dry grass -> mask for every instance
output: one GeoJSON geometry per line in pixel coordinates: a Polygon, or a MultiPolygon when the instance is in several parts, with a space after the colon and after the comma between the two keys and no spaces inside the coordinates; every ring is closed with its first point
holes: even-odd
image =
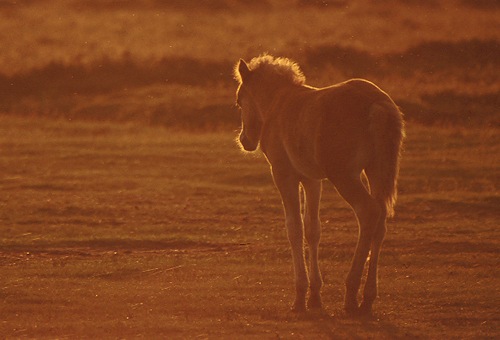
{"type": "Polygon", "coordinates": [[[311,85],[320,86],[339,82],[351,77],[367,77],[389,92],[403,108],[409,119],[429,124],[489,125],[498,126],[500,40],[497,20],[500,7],[493,1],[381,1],[299,1],[265,0],[253,2],[221,0],[196,2],[172,1],[68,1],[46,0],[7,2],[0,8],[0,44],[7,47],[0,54],[0,112],[109,121],[137,121],[148,124],[200,128],[220,126],[236,126],[237,117],[232,106],[235,85],[231,75],[232,64],[241,57],[250,58],[265,51],[294,58],[302,65],[311,85]]]}
{"type": "Polygon", "coordinates": [[[247,337],[272,338],[500,338],[498,256],[500,140],[498,111],[500,94],[499,2],[490,0],[405,1],[285,0],[200,0],[89,0],[0,1],[0,173],[0,338],[236,338],[247,337]],[[325,282],[324,292],[325,313],[296,316],[287,311],[293,295],[292,270],[280,201],[262,156],[242,156],[232,140],[239,118],[233,105],[235,88],[231,73],[234,61],[255,56],[265,51],[293,58],[301,64],[311,85],[324,86],[353,77],[367,77],[389,92],[403,109],[409,122],[400,183],[400,200],[381,257],[381,288],[373,320],[346,319],[342,312],[343,283],[356,241],[355,222],[351,211],[326,184],[322,208],[323,232],[321,261],[325,282]]]}
{"type": "Polygon", "coordinates": [[[444,337],[470,338],[499,336],[498,302],[498,224],[500,135],[497,129],[434,128],[410,125],[401,172],[400,197],[396,218],[391,222],[381,261],[381,287],[374,320],[346,319],[342,313],[343,282],[356,241],[355,220],[350,210],[329,185],[325,185],[322,210],[323,230],[321,262],[326,284],[323,291],[327,313],[298,317],[287,311],[293,297],[292,269],[279,198],[262,157],[240,155],[229,132],[197,134],[125,124],[114,125],[0,117],[0,143],[3,151],[0,161],[2,195],[0,199],[0,277],[0,335],[8,338],[151,337],[186,338],[285,337],[312,338],[349,337],[372,338],[414,337],[435,338],[444,337]]]}

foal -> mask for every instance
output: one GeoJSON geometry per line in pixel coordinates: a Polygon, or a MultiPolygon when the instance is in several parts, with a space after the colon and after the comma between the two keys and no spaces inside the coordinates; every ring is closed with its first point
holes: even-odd
{"type": "Polygon", "coordinates": [[[392,216],[397,194],[397,179],[399,168],[400,150],[404,136],[404,125],[402,113],[388,95],[370,81],[354,79],[325,88],[316,88],[305,85],[305,78],[297,64],[288,59],[263,55],[251,60],[248,64],[241,59],[235,68],[234,75],[239,84],[237,92],[237,105],[241,108],[242,129],[238,140],[245,151],[255,151],[259,146],[269,162],[274,182],[280,193],[285,211],[287,234],[291,245],[295,277],[296,295],[292,310],[299,311],[306,310],[306,297],[308,286],[310,291],[307,306],[311,308],[322,308],[320,293],[322,280],[318,263],[318,248],[320,240],[319,204],[321,193],[322,179],[328,178],[355,212],[359,226],[359,238],[350,270],[347,276],[344,308],[348,314],[370,314],[377,292],[377,265],[382,242],[386,231],[386,218],[392,216]],[[365,263],[370,252],[369,266],[362,303],[358,305],[357,296],[365,263]],[[310,261],[308,270],[305,263],[304,246],[304,235],[310,251],[310,261]],[[301,215],[300,186],[305,190],[304,215],[301,215]],[[363,172],[369,181],[369,190],[364,185],[360,179],[363,172]]]}

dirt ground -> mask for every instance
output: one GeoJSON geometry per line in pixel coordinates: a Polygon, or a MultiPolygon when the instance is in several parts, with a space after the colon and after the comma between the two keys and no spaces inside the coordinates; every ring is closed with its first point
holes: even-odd
{"type": "Polygon", "coordinates": [[[325,184],[321,214],[323,229],[320,263],[325,282],[323,292],[325,312],[296,315],[288,311],[294,295],[292,268],[279,198],[262,156],[242,156],[233,141],[234,132],[192,133],[127,124],[86,123],[1,116],[0,120],[1,172],[0,223],[0,337],[5,338],[322,338],[496,338],[500,336],[498,305],[499,297],[498,223],[499,133],[493,129],[437,128],[409,125],[401,173],[399,202],[385,242],[380,265],[380,291],[373,318],[349,319],[342,312],[343,283],[358,235],[353,214],[330,186],[325,184]]]}
{"type": "Polygon", "coordinates": [[[0,157],[0,339],[145,338],[191,339],[282,338],[330,339],[335,338],[500,338],[499,306],[500,142],[500,57],[499,2],[490,0],[394,1],[346,0],[210,0],[77,0],[11,1],[0,1],[0,157]],[[234,141],[240,118],[234,105],[236,85],[231,70],[240,57],[247,60],[266,52],[298,61],[310,86],[326,86],[355,77],[368,78],[389,93],[405,114],[408,130],[399,183],[399,200],[383,248],[380,263],[380,287],[373,318],[361,319],[346,318],[342,310],[345,278],[358,236],[354,215],[329,184],[325,183],[321,211],[323,230],[319,262],[325,283],[323,290],[324,312],[296,315],[288,311],[294,295],[291,257],[285,231],[281,203],[262,155],[242,155],[234,141]]]}

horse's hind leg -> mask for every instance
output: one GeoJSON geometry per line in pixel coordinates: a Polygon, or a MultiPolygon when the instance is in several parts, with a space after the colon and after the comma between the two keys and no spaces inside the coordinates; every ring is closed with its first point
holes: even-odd
{"type": "Polygon", "coordinates": [[[366,283],[365,284],[362,303],[360,307],[360,312],[364,314],[371,314],[372,307],[373,303],[377,296],[378,292],[378,261],[382,245],[386,232],[386,221],[387,213],[384,201],[381,197],[382,188],[379,187],[382,182],[380,177],[384,175],[372,168],[365,169],[370,183],[371,195],[377,199],[381,208],[381,212],[371,244],[369,265],[366,283]]]}
{"type": "Polygon", "coordinates": [[[367,259],[374,233],[375,233],[381,211],[381,207],[369,194],[362,183],[359,177],[349,176],[340,176],[336,175],[335,177],[329,177],[337,189],[340,195],[350,204],[354,211],[358,220],[359,228],[359,236],[355,254],[352,261],[351,268],[347,276],[346,283],[345,309],[348,314],[355,314],[359,312],[357,300],[357,295],[360,285],[363,269],[367,259]]]}
{"type": "Polygon", "coordinates": [[[370,253],[369,266],[366,283],[365,284],[362,303],[360,307],[360,312],[364,314],[371,314],[372,307],[373,303],[377,296],[378,292],[378,260],[382,244],[386,231],[386,214],[385,209],[382,209],[382,213],[379,218],[377,227],[372,240],[370,253]]]}
{"type": "Polygon", "coordinates": [[[304,219],[305,237],[308,244],[309,252],[309,266],[310,294],[307,305],[309,308],[318,309],[322,308],[320,292],[323,283],[318,262],[318,252],[320,240],[321,230],[319,215],[319,207],[321,195],[321,181],[313,180],[303,180],[302,182],[305,192],[305,208],[304,219]]]}

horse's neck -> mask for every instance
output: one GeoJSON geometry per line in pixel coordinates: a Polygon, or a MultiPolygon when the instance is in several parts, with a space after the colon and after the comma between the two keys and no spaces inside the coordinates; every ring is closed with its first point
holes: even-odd
{"type": "Polygon", "coordinates": [[[272,87],[267,89],[263,97],[262,104],[262,116],[264,122],[271,120],[278,115],[283,111],[283,106],[287,105],[291,102],[304,91],[305,87],[293,85],[284,86],[272,87]]]}

